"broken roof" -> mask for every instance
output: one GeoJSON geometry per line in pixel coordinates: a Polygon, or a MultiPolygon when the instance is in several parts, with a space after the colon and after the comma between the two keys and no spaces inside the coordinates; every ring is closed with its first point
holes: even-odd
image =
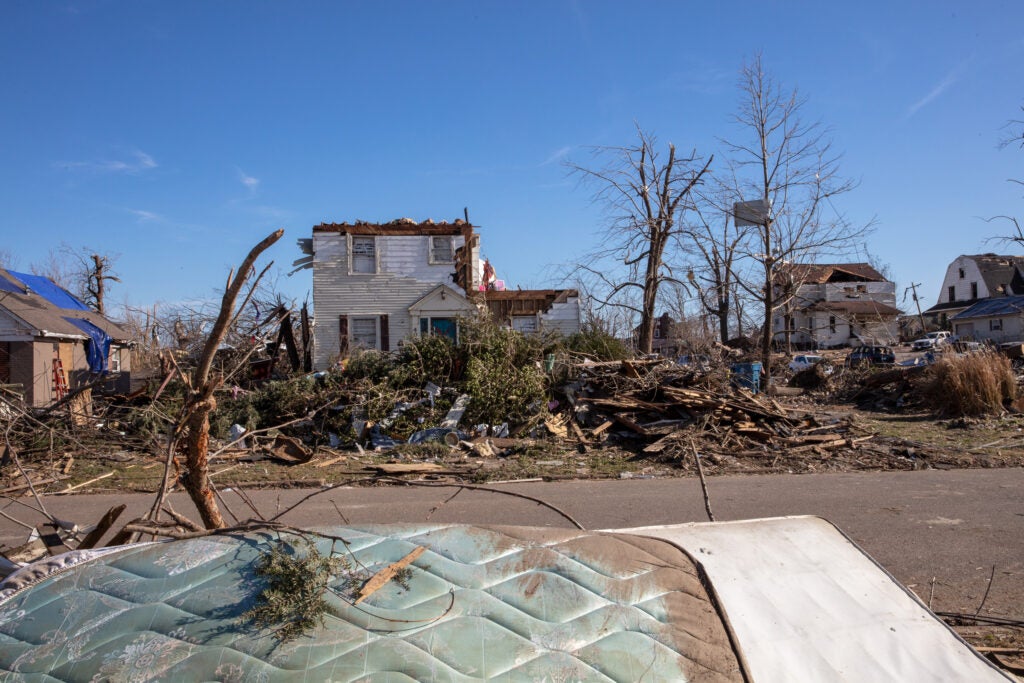
{"type": "Polygon", "coordinates": [[[834,264],[790,264],[782,267],[777,271],[777,275],[792,274],[795,281],[808,284],[823,284],[829,282],[865,281],[876,282],[887,282],[886,278],[868,263],[836,263],[834,264]]]}
{"type": "Polygon", "coordinates": [[[461,219],[457,219],[453,222],[435,222],[430,219],[420,222],[407,218],[401,218],[385,223],[372,223],[358,220],[353,223],[322,223],[313,227],[313,232],[335,232],[343,234],[366,235],[461,235],[477,227],[461,219]]]}
{"type": "Polygon", "coordinates": [[[895,316],[901,314],[900,310],[892,306],[876,301],[867,299],[852,301],[817,301],[807,306],[802,310],[811,311],[830,311],[841,312],[853,315],[864,315],[895,316]]]}
{"type": "Polygon", "coordinates": [[[100,329],[116,341],[125,343],[131,337],[126,330],[103,316],[89,309],[86,305],[48,278],[15,273],[0,269],[0,310],[6,311],[26,326],[25,333],[35,336],[43,335],[81,339],[87,336],[80,327],[71,320],[82,320],[100,329]]]}
{"type": "Polygon", "coordinates": [[[538,313],[546,313],[554,304],[565,303],[568,299],[579,296],[578,291],[570,289],[560,290],[552,289],[540,290],[507,290],[499,291],[489,290],[484,293],[485,300],[489,309],[497,320],[507,320],[514,315],[534,315],[538,313]]]}
{"type": "Polygon", "coordinates": [[[1002,255],[991,253],[964,256],[973,260],[978,268],[989,292],[990,296],[998,296],[1003,294],[1024,292],[1024,279],[1021,275],[1021,271],[1024,270],[1024,256],[1002,255]]]}

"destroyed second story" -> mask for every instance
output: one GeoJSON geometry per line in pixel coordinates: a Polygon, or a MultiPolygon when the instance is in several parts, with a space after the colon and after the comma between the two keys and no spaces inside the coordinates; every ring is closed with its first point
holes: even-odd
{"type": "Polygon", "coordinates": [[[479,263],[479,238],[470,223],[459,219],[451,223],[428,220],[419,223],[407,217],[383,224],[358,221],[354,223],[324,223],[313,227],[313,238],[298,241],[307,256],[295,264],[313,266],[315,287],[339,297],[358,297],[368,293],[387,297],[388,291],[380,288],[401,289],[405,280],[419,292],[422,284],[446,284],[465,294],[478,288],[482,275],[479,263]]]}
{"type": "Polygon", "coordinates": [[[780,269],[776,278],[776,295],[794,294],[796,307],[806,307],[821,302],[837,304],[863,302],[871,302],[893,307],[896,305],[895,283],[888,280],[868,263],[838,263],[834,264],[793,264],[780,269]]]}

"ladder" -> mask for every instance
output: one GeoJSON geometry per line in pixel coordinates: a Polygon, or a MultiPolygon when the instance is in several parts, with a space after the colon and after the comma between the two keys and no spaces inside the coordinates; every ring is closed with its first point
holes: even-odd
{"type": "Polygon", "coordinates": [[[62,361],[58,358],[54,358],[52,362],[53,386],[53,392],[56,401],[62,399],[68,394],[68,386],[65,374],[62,365],[62,361]]]}

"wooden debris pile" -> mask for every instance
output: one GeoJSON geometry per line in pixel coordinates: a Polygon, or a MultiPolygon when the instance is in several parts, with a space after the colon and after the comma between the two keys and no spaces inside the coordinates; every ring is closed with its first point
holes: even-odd
{"type": "Polygon", "coordinates": [[[567,392],[577,420],[567,420],[570,430],[561,430],[561,435],[569,437],[572,431],[581,442],[604,433],[615,432],[648,442],[639,450],[645,455],[679,460],[682,467],[695,449],[713,464],[743,458],[769,459],[767,464],[775,468],[789,460],[825,459],[840,449],[855,449],[873,436],[859,434],[847,419],[825,424],[809,415],[796,416],[771,397],[730,386],[728,382],[707,380],[695,383],[693,377],[664,366],[639,366],[635,363],[623,363],[611,373],[612,367],[590,368],[591,377],[583,390],[573,393],[567,392]],[[593,428],[588,438],[579,427],[577,421],[593,428]]]}

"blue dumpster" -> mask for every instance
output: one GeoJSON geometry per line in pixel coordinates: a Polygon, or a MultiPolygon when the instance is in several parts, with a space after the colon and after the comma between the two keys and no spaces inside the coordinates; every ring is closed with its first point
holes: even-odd
{"type": "Polygon", "coordinates": [[[760,375],[762,367],[761,362],[754,362],[752,363],[743,363],[733,364],[730,369],[732,374],[732,383],[736,386],[748,389],[754,393],[758,393],[760,375]]]}

